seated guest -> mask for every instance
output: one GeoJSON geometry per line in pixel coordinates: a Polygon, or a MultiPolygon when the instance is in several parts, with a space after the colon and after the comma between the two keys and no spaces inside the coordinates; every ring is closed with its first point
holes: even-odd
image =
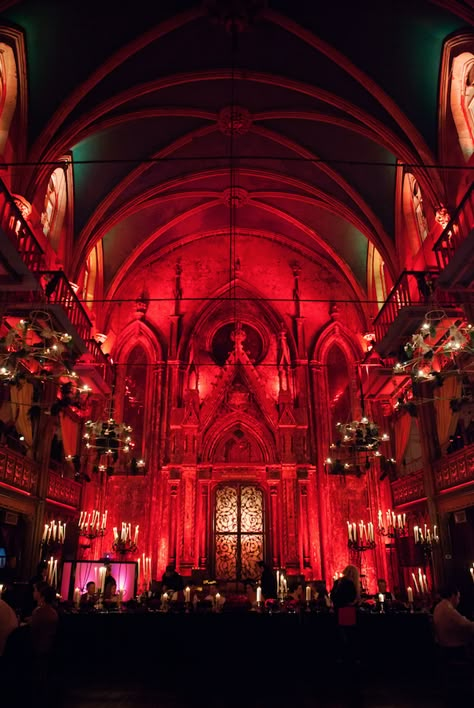
{"type": "Polygon", "coordinates": [[[17,617],[13,609],[4,600],[0,599],[0,657],[2,657],[4,652],[6,643],[9,635],[18,627],[18,622],[17,617]]]}
{"type": "Polygon", "coordinates": [[[474,623],[459,613],[456,608],[459,604],[460,598],[460,591],[454,586],[448,586],[441,591],[441,601],[436,605],[433,615],[433,620],[436,640],[440,647],[449,650],[456,650],[456,654],[461,649],[467,646],[474,636],[474,623]]]}
{"type": "Polygon", "coordinates": [[[318,609],[329,609],[331,606],[331,602],[327,588],[325,580],[317,580],[314,585],[315,595],[315,599],[314,601],[318,609]]]}
{"type": "Polygon", "coordinates": [[[244,592],[252,606],[256,605],[257,599],[256,600],[257,597],[256,590],[252,581],[248,580],[244,582],[244,592]]]}
{"type": "Polygon", "coordinates": [[[89,608],[94,607],[98,599],[95,582],[93,581],[89,581],[86,586],[86,593],[82,594],[80,600],[80,608],[89,608]]]}
{"type": "Polygon", "coordinates": [[[162,592],[167,594],[173,596],[174,593],[178,593],[183,591],[184,585],[182,576],[176,571],[174,564],[170,564],[166,567],[165,572],[162,577],[162,592]]]}
{"type": "Polygon", "coordinates": [[[35,598],[35,586],[39,583],[46,582],[48,570],[47,562],[43,560],[37,566],[36,572],[29,582],[23,603],[22,612],[22,616],[26,618],[31,617],[33,611],[37,605],[35,598]]]}
{"type": "Polygon", "coordinates": [[[57,628],[58,620],[58,615],[53,606],[56,596],[55,589],[45,582],[38,582],[35,586],[35,599],[37,606],[34,610],[31,619],[31,633],[33,649],[36,656],[45,656],[50,654],[52,650],[57,628]]]}
{"type": "Polygon", "coordinates": [[[375,598],[378,602],[378,595],[380,594],[384,595],[384,602],[391,601],[394,599],[392,593],[387,590],[387,583],[385,579],[379,578],[377,581],[377,593],[375,598]]]}

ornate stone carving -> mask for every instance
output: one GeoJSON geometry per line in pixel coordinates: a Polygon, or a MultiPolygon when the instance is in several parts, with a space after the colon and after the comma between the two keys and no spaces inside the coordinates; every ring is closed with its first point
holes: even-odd
{"type": "Polygon", "coordinates": [[[15,204],[19,210],[24,220],[28,220],[30,216],[32,211],[32,207],[30,203],[21,195],[16,194],[12,195],[15,204]]]}
{"type": "Polygon", "coordinates": [[[245,205],[249,200],[249,195],[247,191],[242,188],[237,187],[225,189],[222,195],[222,200],[226,207],[230,208],[231,207],[237,209],[245,205]]]}
{"type": "Polygon", "coordinates": [[[218,115],[217,124],[218,129],[226,136],[230,136],[245,135],[249,131],[253,121],[249,110],[240,106],[229,106],[222,109],[218,115]]]}
{"type": "Polygon", "coordinates": [[[437,223],[439,223],[443,230],[445,229],[449,222],[451,218],[451,216],[447,208],[442,205],[440,205],[436,211],[435,219],[437,223]]]}
{"type": "Polygon", "coordinates": [[[261,12],[267,5],[266,0],[204,0],[203,4],[209,15],[213,21],[224,26],[228,32],[242,32],[248,30],[251,25],[255,23],[261,12]]]}
{"type": "Polygon", "coordinates": [[[438,492],[447,489],[469,482],[474,482],[474,444],[469,447],[451,455],[436,466],[435,471],[435,485],[438,492]]]}

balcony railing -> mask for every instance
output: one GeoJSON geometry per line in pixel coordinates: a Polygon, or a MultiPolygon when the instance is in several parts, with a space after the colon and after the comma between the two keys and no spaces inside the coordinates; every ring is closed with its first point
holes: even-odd
{"type": "Polygon", "coordinates": [[[22,261],[29,271],[35,273],[41,270],[44,266],[44,252],[23,217],[10,194],[0,179],[0,226],[12,245],[16,250],[22,261]]]}
{"type": "Polygon", "coordinates": [[[0,448],[0,482],[27,494],[36,494],[38,479],[38,469],[36,464],[28,458],[14,452],[2,445],[0,448]]]}
{"type": "Polygon", "coordinates": [[[467,192],[453,216],[433,248],[440,270],[446,269],[455,255],[472,234],[474,227],[474,182],[467,192]]]}
{"type": "Polygon", "coordinates": [[[47,500],[60,503],[79,510],[81,498],[82,485],[74,480],[62,476],[56,472],[50,471],[48,479],[47,500]]]}
{"type": "Polygon", "coordinates": [[[47,296],[47,300],[50,305],[58,305],[62,306],[69,321],[75,328],[80,338],[85,342],[90,339],[92,325],[88,316],[83,306],[79,300],[65,275],[62,271],[41,271],[41,275],[43,283],[43,288],[45,289],[54,282],[54,286],[47,296]]]}
{"type": "Polygon", "coordinates": [[[99,371],[103,379],[108,386],[112,386],[114,373],[113,367],[108,358],[99,345],[94,339],[88,339],[85,343],[88,352],[91,356],[94,363],[99,371]]]}
{"type": "Polygon", "coordinates": [[[424,500],[426,497],[424,481],[424,473],[422,468],[414,473],[401,478],[392,483],[392,488],[393,502],[395,507],[405,504],[424,500]]]}
{"type": "Polygon", "coordinates": [[[474,444],[472,444],[457,452],[445,457],[436,464],[434,469],[435,483],[436,492],[443,492],[458,486],[473,482],[474,484],[474,444]]]}
{"type": "MultiPolygon", "coordinates": [[[[452,306],[452,297],[447,293],[436,289],[439,276],[439,269],[427,269],[423,271],[403,271],[389,294],[385,303],[374,321],[375,338],[378,345],[382,342],[397,319],[404,315],[407,320],[413,319],[413,315],[433,308],[433,295],[436,290],[436,309],[440,306],[447,307],[452,306]]],[[[380,346],[376,347],[380,352],[380,346]]],[[[389,353],[385,352],[385,356],[389,353]]]]}

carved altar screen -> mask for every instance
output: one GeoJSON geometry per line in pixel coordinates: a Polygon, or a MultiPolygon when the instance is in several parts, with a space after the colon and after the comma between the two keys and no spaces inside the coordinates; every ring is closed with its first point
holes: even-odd
{"type": "Polygon", "coordinates": [[[216,492],[215,509],[215,574],[217,579],[224,580],[243,580],[257,577],[257,561],[264,558],[264,499],[262,490],[255,486],[234,484],[217,488],[216,492]]]}

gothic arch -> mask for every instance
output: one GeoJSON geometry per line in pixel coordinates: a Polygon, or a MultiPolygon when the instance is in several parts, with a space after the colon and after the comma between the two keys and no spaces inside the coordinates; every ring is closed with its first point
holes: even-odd
{"type": "Polygon", "coordinates": [[[218,451],[231,437],[234,428],[239,428],[250,441],[254,441],[260,453],[261,459],[253,461],[257,464],[275,464],[278,460],[274,437],[269,429],[261,424],[257,419],[244,412],[236,411],[220,419],[203,433],[202,454],[202,461],[217,464],[224,460],[215,460],[218,451]]]}
{"type": "Polygon", "coordinates": [[[348,362],[355,362],[360,360],[363,353],[361,347],[357,344],[356,337],[352,331],[336,320],[328,324],[319,334],[316,340],[313,351],[313,359],[319,362],[324,362],[327,357],[327,353],[334,344],[338,345],[345,355],[348,362]]]}
{"type": "Polygon", "coordinates": [[[163,357],[163,348],[160,335],[151,324],[142,320],[135,320],[128,325],[123,329],[117,342],[114,348],[114,358],[119,364],[126,361],[128,356],[134,347],[139,343],[143,348],[149,361],[153,364],[162,361],[163,357]]]}
{"type": "MultiPolygon", "coordinates": [[[[209,299],[194,314],[184,332],[179,345],[178,358],[185,360],[191,344],[192,337],[203,334],[208,348],[217,329],[221,326],[233,320],[232,313],[225,313],[222,307],[224,298],[232,285],[232,290],[240,290],[245,295],[257,302],[263,316],[258,318],[253,312],[242,313],[241,321],[255,327],[261,336],[267,351],[271,335],[277,335],[282,325],[283,315],[278,315],[268,303],[266,298],[252,285],[239,277],[233,280],[231,286],[227,283],[210,294],[209,299]],[[216,323],[209,328],[209,321],[213,315],[217,315],[216,323]],[[218,317],[220,308],[223,316],[218,317]]],[[[287,327],[287,338],[292,356],[296,357],[296,346],[291,328],[287,327]]]]}

